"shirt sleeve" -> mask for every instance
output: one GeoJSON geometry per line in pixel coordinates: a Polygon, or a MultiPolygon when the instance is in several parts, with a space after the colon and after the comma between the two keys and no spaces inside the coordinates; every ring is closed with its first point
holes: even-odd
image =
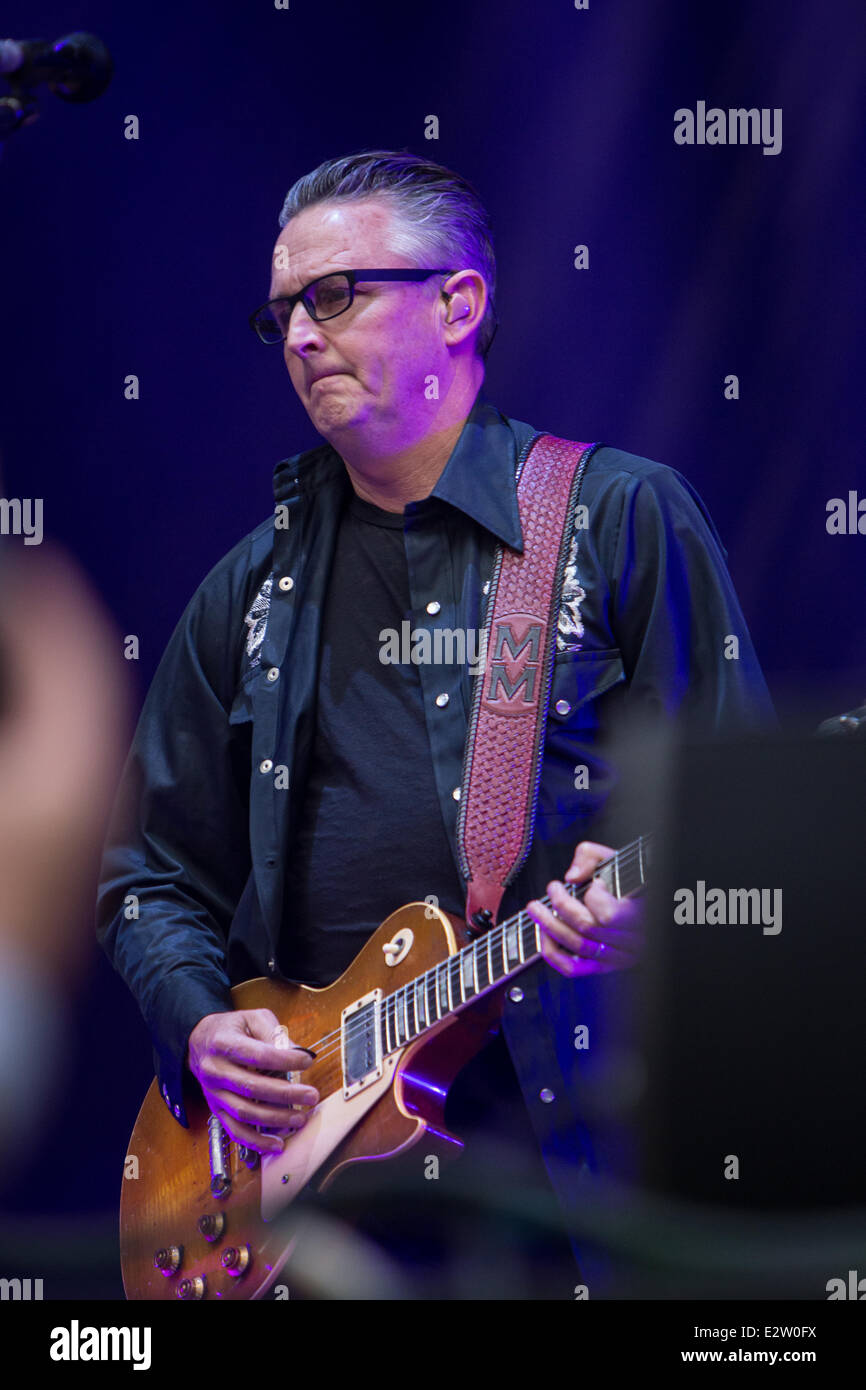
{"type": "Polygon", "coordinates": [[[248,821],[250,756],[239,744],[230,719],[244,625],[233,621],[239,609],[237,574],[223,562],[199,587],[172,635],[145,701],[123,776],[105,848],[97,904],[97,935],[106,953],[135,996],[151,1034],[163,1097],[178,1119],[185,1124],[182,1079],[189,1034],[202,1016],[233,1009],[226,963],[227,932],[251,868],[248,821]]]}
{"type": "Polygon", "coordinates": [[[678,716],[692,731],[720,735],[778,730],[778,721],[726,563],[726,554],[716,528],[699,494],[680,473],[654,464],[640,474],[631,474],[625,484],[622,508],[610,565],[611,619],[621,649],[628,688],[628,701],[660,716],[678,716]]]}

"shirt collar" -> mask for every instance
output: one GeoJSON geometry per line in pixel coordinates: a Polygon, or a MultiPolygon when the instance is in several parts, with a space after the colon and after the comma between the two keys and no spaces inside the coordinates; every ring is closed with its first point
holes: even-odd
{"type": "MultiPolygon", "coordinates": [[[[509,421],[487,397],[482,386],[450,456],[430,495],[454,506],[475,520],[512,548],[522,552],[523,541],[518,509],[516,480],[517,444],[509,421]]],[[[415,503],[406,508],[407,514],[424,503],[415,503]]]]}
{"type": "MultiPolygon", "coordinates": [[[[516,436],[508,419],[487,397],[482,386],[446,464],[429,497],[406,505],[406,518],[418,515],[431,506],[432,498],[448,503],[479,523],[512,548],[522,553],[523,541],[517,498],[516,472],[518,452],[516,436]]],[[[290,502],[300,491],[315,490],[331,482],[350,485],[343,461],[329,445],[280,461],[274,472],[274,494],[276,502],[290,502]]]]}

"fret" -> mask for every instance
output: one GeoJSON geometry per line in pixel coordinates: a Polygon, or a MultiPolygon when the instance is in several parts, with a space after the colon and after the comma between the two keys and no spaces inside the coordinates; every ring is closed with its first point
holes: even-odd
{"type": "Polygon", "coordinates": [[[534,954],[538,950],[536,931],[536,924],[522,912],[520,918],[520,939],[521,961],[525,962],[528,957],[534,954]]]}
{"type": "Polygon", "coordinates": [[[474,946],[459,952],[462,958],[461,973],[461,987],[463,1003],[473,997],[477,990],[475,975],[475,950],[474,946]]]}
{"type": "Polygon", "coordinates": [[[428,985],[428,1013],[433,1021],[437,1021],[442,1017],[439,1008],[439,977],[438,968],[435,968],[427,973],[428,985]]]}
{"type": "Polygon", "coordinates": [[[402,1004],[402,1016],[404,1041],[408,1041],[410,1034],[410,1028],[408,1010],[408,1000],[406,986],[397,992],[402,1004]]]}
{"type": "Polygon", "coordinates": [[[450,984],[448,962],[446,961],[437,967],[436,972],[437,976],[438,996],[437,1011],[440,1019],[450,1011],[450,984]]]}
{"type": "Polygon", "coordinates": [[[512,918],[507,925],[505,934],[506,968],[508,970],[520,962],[520,956],[518,940],[518,922],[512,918]]]}
{"type": "Polygon", "coordinates": [[[390,995],[384,1002],[385,1045],[386,1055],[391,1053],[394,1049],[395,1044],[393,1038],[392,1019],[393,1001],[390,995]]]}
{"type": "Polygon", "coordinates": [[[638,868],[641,884],[642,886],[645,881],[645,874],[643,854],[643,837],[639,837],[638,842],[638,868]]]}
{"type": "Polygon", "coordinates": [[[461,987],[461,964],[459,955],[448,958],[448,976],[450,1008],[453,1013],[463,1002],[461,987]]]}
{"type": "Polygon", "coordinates": [[[502,961],[502,966],[498,978],[503,978],[508,972],[507,946],[506,941],[506,932],[501,927],[497,930],[500,932],[500,945],[502,961]]]}
{"type": "Polygon", "coordinates": [[[618,852],[615,856],[613,866],[613,872],[615,879],[615,895],[618,899],[622,897],[620,878],[620,856],[618,852]]]}
{"type": "Polygon", "coordinates": [[[541,948],[540,935],[540,929],[533,919],[529,918],[527,922],[527,931],[524,937],[524,960],[539,953],[541,948]]]}
{"type": "Polygon", "coordinates": [[[417,1031],[420,1031],[427,1026],[429,1021],[426,1013],[426,996],[425,977],[422,976],[415,980],[414,999],[415,1012],[417,1021],[417,1031]]]}
{"type": "Polygon", "coordinates": [[[490,977],[490,960],[489,953],[490,945],[489,940],[490,934],[489,930],[476,944],[475,950],[476,964],[476,975],[477,993],[481,993],[492,981],[490,977]]]}
{"type": "Polygon", "coordinates": [[[414,1014],[414,984],[409,984],[403,987],[404,1003],[404,1008],[406,1020],[407,1039],[414,1037],[417,1032],[417,1021],[414,1014]]]}

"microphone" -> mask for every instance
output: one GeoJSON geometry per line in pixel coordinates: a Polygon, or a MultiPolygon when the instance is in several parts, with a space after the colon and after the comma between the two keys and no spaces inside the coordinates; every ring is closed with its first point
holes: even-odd
{"type": "Polygon", "coordinates": [[[109,50],[97,36],[83,32],[75,32],[53,43],[42,40],[0,40],[0,74],[6,74],[15,87],[31,88],[43,82],[60,98],[68,102],[81,103],[94,100],[106,90],[114,70],[109,50]]]}

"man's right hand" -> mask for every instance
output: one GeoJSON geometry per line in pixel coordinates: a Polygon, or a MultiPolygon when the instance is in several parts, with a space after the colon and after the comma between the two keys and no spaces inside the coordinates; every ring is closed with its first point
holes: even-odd
{"type": "Polygon", "coordinates": [[[293,1105],[315,1106],[320,1094],[310,1086],[267,1075],[272,1072],[300,1071],[312,1065],[312,1054],[292,1043],[273,1012],[265,1008],[210,1014],[199,1021],[190,1034],[187,1057],[188,1066],[201,1085],[207,1105],[233,1139],[265,1155],[283,1150],[284,1142],[278,1135],[263,1134],[254,1126],[263,1126],[288,1135],[302,1128],[310,1112],[290,1109],[293,1105]]]}

